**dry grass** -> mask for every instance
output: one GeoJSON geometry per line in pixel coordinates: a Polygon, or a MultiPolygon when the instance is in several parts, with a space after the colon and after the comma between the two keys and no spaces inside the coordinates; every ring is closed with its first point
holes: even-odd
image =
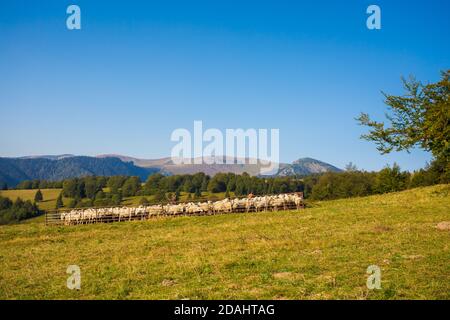
{"type": "Polygon", "coordinates": [[[0,299],[107,299],[202,299],[236,298],[244,299],[450,299],[450,232],[436,229],[436,225],[442,221],[450,221],[450,207],[449,186],[442,185],[380,196],[315,203],[312,208],[296,212],[287,212],[170,218],[149,221],[65,227],[45,227],[40,222],[0,227],[0,299]],[[71,263],[81,266],[82,282],[80,291],[72,291],[66,288],[66,269],[71,263]],[[370,291],[366,288],[367,267],[374,264],[380,266],[382,271],[382,289],[370,291]]]}
{"type": "MultiPolygon", "coordinates": [[[[62,189],[41,189],[43,196],[43,201],[38,203],[40,209],[45,210],[54,210],[56,205],[56,200],[60,193],[62,189]]],[[[29,200],[34,201],[35,193],[36,195],[37,190],[5,190],[0,192],[0,196],[7,197],[14,201],[19,197],[25,200],[29,200]]],[[[64,203],[68,202],[68,200],[64,198],[64,203]]]]}

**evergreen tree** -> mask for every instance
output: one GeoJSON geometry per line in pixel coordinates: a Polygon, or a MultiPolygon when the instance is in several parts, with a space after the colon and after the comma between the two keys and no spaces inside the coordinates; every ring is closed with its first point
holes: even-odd
{"type": "Polygon", "coordinates": [[[39,202],[43,201],[43,197],[42,193],[40,189],[39,188],[35,195],[34,200],[35,202],[39,202]]]}

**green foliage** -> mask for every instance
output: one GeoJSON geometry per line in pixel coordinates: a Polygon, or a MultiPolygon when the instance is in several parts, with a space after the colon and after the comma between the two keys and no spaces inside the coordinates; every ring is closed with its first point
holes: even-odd
{"type": "Polygon", "coordinates": [[[111,203],[114,205],[120,205],[122,201],[122,197],[121,194],[117,193],[118,194],[114,194],[111,199],[111,203]]]}
{"type": "Polygon", "coordinates": [[[165,190],[158,190],[154,197],[155,202],[163,202],[167,201],[166,194],[164,191],[165,190]]]}
{"type": "Polygon", "coordinates": [[[226,174],[217,173],[211,180],[210,179],[207,189],[208,191],[214,193],[224,192],[227,188],[227,183],[226,174]]]}
{"type": "Polygon", "coordinates": [[[40,189],[39,188],[35,195],[34,200],[35,202],[39,202],[43,201],[43,197],[42,193],[40,189]]]}
{"type": "Polygon", "coordinates": [[[395,164],[391,167],[387,166],[378,172],[348,171],[337,173],[327,173],[313,177],[308,177],[305,181],[307,191],[305,196],[315,200],[327,200],[343,198],[366,196],[368,195],[400,191],[410,187],[411,175],[407,172],[402,172],[399,165],[395,164]]]}
{"type": "Polygon", "coordinates": [[[56,201],[56,203],[55,208],[58,209],[63,207],[64,206],[63,202],[62,193],[60,193],[56,201]]]}
{"type": "Polygon", "coordinates": [[[425,169],[421,169],[413,173],[411,179],[409,187],[411,188],[424,186],[428,186],[436,184],[445,183],[450,183],[450,164],[441,157],[432,161],[425,169]]]}
{"type": "Polygon", "coordinates": [[[96,194],[100,191],[101,191],[104,185],[104,180],[100,178],[98,179],[95,177],[90,176],[92,177],[88,177],[84,178],[84,192],[87,198],[91,199],[95,199],[96,194]]]}
{"type": "MultiPolygon", "coordinates": [[[[441,167],[441,181],[448,181],[450,173],[450,81],[450,69],[442,73],[440,82],[424,85],[411,77],[409,80],[402,79],[406,93],[402,96],[394,96],[383,93],[385,97],[385,102],[389,111],[386,115],[389,124],[371,120],[368,114],[362,113],[357,119],[360,124],[370,128],[369,133],[362,136],[366,140],[375,142],[379,151],[383,154],[393,151],[408,150],[418,147],[431,152],[441,167]]],[[[429,177],[425,178],[422,173],[415,177],[414,185],[420,185],[426,182],[429,177]]]]}
{"type": "Polygon", "coordinates": [[[382,122],[372,121],[368,114],[362,113],[357,119],[361,125],[367,126],[371,129],[368,134],[363,135],[362,138],[375,142],[379,151],[384,154],[392,151],[409,150],[415,146],[418,146],[428,151],[431,151],[435,157],[443,155],[448,158],[450,150],[449,142],[450,136],[450,81],[449,83],[450,70],[442,73],[442,79],[438,83],[432,84],[424,85],[417,81],[412,77],[408,80],[402,79],[406,93],[402,96],[394,96],[383,93],[385,97],[385,102],[388,107],[389,112],[386,117],[391,126],[387,126],[382,122]]]}
{"type": "Polygon", "coordinates": [[[75,199],[71,199],[68,204],[68,208],[73,208],[77,207],[77,205],[79,201],[79,199],[77,198],[73,198],[75,199]]]}
{"type": "Polygon", "coordinates": [[[101,189],[100,191],[98,191],[95,197],[95,200],[98,200],[105,199],[106,195],[105,194],[101,189]]]}
{"type": "Polygon", "coordinates": [[[122,186],[122,196],[124,197],[135,196],[141,188],[141,183],[139,178],[137,177],[128,177],[130,178],[126,179],[122,186]]]}
{"type": "Polygon", "coordinates": [[[325,173],[318,178],[315,183],[312,180],[311,194],[311,198],[317,200],[325,200],[371,195],[374,191],[374,184],[376,173],[363,172],[357,171],[347,171],[340,173],[325,173]]]}
{"type": "Polygon", "coordinates": [[[409,178],[409,172],[401,172],[400,168],[395,162],[392,168],[387,166],[378,173],[375,180],[374,191],[377,193],[385,193],[399,191],[407,189],[409,178]]]}
{"type": "Polygon", "coordinates": [[[73,179],[63,180],[63,194],[65,197],[74,198],[83,198],[85,195],[85,185],[83,180],[77,178],[73,179]]]}
{"type": "Polygon", "coordinates": [[[35,204],[28,200],[24,202],[21,198],[17,198],[13,203],[10,199],[0,196],[0,224],[5,224],[16,223],[22,220],[37,216],[41,213],[38,208],[35,204]]]}
{"type": "Polygon", "coordinates": [[[139,202],[139,206],[140,205],[146,206],[150,204],[150,202],[146,197],[142,197],[139,202]]]}
{"type": "Polygon", "coordinates": [[[16,189],[26,190],[27,189],[55,189],[62,188],[62,181],[55,181],[41,180],[37,179],[39,180],[26,180],[19,183],[15,188],[16,189]]]}
{"type": "Polygon", "coordinates": [[[110,177],[107,182],[107,186],[110,190],[111,193],[118,193],[119,191],[122,187],[127,179],[127,177],[125,176],[112,176],[114,177],[110,177]]]}

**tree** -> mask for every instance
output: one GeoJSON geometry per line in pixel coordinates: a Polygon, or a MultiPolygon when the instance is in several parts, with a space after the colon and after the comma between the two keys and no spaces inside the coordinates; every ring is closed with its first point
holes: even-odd
{"type": "Polygon", "coordinates": [[[122,201],[122,197],[121,194],[117,193],[115,194],[113,194],[111,200],[112,204],[116,205],[120,205],[122,201]]]}
{"type": "Polygon", "coordinates": [[[65,197],[74,198],[78,197],[80,199],[85,197],[85,182],[80,179],[77,178],[73,179],[63,180],[63,194],[65,197]]]}
{"type": "Polygon", "coordinates": [[[12,201],[8,198],[0,196],[0,210],[9,209],[13,205],[12,201]]]}
{"type": "Polygon", "coordinates": [[[96,177],[86,177],[85,180],[85,191],[86,197],[91,198],[89,199],[94,199],[97,193],[98,192],[102,190],[102,188],[99,180],[98,182],[96,177]]]}
{"type": "Polygon", "coordinates": [[[442,79],[438,83],[424,85],[411,76],[408,80],[402,79],[406,93],[400,97],[383,93],[388,110],[386,117],[389,123],[372,121],[368,114],[362,112],[356,120],[361,124],[370,128],[369,133],[362,135],[363,139],[375,142],[378,150],[382,155],[394,151],[405,150],[409,152],[413,147],[419,147],[432,153],[435,159],[441,159],[445,162],[446,172],[450,172],[449,158],[450,154],[450,83],[449,79],[450,70],[442,72],[442,79]]]}
{"type": "Polygon", "coordinates": [[[24,201],[20,198],[17,198],[14,203],[10,200],[6,198],[0,197],[0,224],[4,224],[16,222],[39,215],[41,213],[36,205],[31,202],[30,200],[24,201]]]}
{"type": "Polygon", "coordinates": [[[138,191],[139,191],[141,187],[141,183],[138,177],[130,177],[123,183],[122,188],[122,194],[124,197],[135,196],[138,191]]]}
{"type": "Polygon", "coordinates": [[[158,173],[156,174],[150,175],[147,179],[147,180],[144,186],[144,191],[146,195],[156,194],[160,188],[160,184],[161,180],[165,177],[162,174],[158,173]]]}
{"type": "Polygon", "coordinates": [[[166,195],[164,190],[158,190],[155,195],[154,198],[155,202],[159,203],[161,202],[165,202],[167,200],[166,195]]]}
{"type": "Polygon", "coordinates": [[[56,203],[55,208],[58,209],[64,206],[63,202],[62,193],[63,192],[61,192],[58,197],[56,201],[56,203]]]}
{"type": "Polygon", "coordinates": [[[113,176],[108,179],[107,185],[109,188],[111,193],[118,193],[119,189],[122,188],[123,185],[127,178],[128,177],[120,176],[113,176]]]}
{"type": "Polygon", "coordinates": [[[98,191],[95,197],[95,200],[101,200],[105,198],[105,193],[101,190],[99,191],[98,191]]]}
{"type": "Polygon", "coordinates": [[[43,197],[42,193],[40,189],[39,188],[35,195],[34,200],[35,202],[39,202],[43,201],[43,197]]]}
{"type": "Polygon", "coordinates": [[[392,167],[386,166],[383,170],[379,171],[376,177],[375,184],[374,188],[376,192],[381,193],[400,191],[406,189],[408,183],[409,177],[409,173],[405,172],[401,172],[400,167],[395,162],[392,167]]]}

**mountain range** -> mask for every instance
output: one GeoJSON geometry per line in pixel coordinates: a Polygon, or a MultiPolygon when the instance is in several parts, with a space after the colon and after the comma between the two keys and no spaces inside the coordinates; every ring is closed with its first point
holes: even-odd
{"type": "MultiPolygon", "coordinates": [[[[6,184],[11,187],[16,185],[22,181],[37,179],[53,181],[90,175],[107,176],[119,175],[136,176],[145,181],[148,175],[159,172],[166,175],[181,174],[191,174],[202,172],[212,176],[220,172],[228,172],[239,174],[246,172],[252,175],[258,175],[260,171],[260,164],[250,164],[249,159],[236,159],[233,164],[175,164],[171,158],[151,159],[140,159],[127,156],[112,154],[93,157],[65,154],[61,155],[27,156],[15,158],[0,158],[0,185],[6,184]]],[[[280,163],[278,172],[273,176],[281,176],[304,175],[327,172],[338,172],[342,170],[325,162],[310,158],[301,158],[290,164],[280,163]]]]}

